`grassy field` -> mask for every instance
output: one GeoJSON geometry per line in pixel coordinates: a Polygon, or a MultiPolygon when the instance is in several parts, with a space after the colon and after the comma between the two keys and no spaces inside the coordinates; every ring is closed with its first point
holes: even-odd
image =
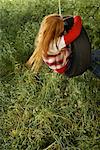
{"type": "MultiPolygon", "coordinates": [[[[33,51],[34,49],[34,40],[38,31],[42,18],[46,15],[53,13],[58,13],[58,0],[0,0],[0,150],[100,150],[99,120],[99,116],[100,84],[100,80],[94,76],[91,72],[87,71],[83,75],[69,79],[67,77],[54,73],[50,70],[44,64],[40,71],[36,76],[29,70],[25,67],[25,63],[33,51]]],[[[92,49],[100,47],[100,0],[69,0],[61,0],[62,15],[82,15],[83,23],[87,31],[92,45],[92,49]]]]}

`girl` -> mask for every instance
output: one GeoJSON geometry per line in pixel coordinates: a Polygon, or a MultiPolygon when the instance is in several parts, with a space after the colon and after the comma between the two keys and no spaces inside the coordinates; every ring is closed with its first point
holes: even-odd
{"type": "Polygon", "coordinates": [[[70,67],[71,65],[71,50],[70,43],[76,39],[80,34],[82,27],[82,21],[80,16],[75,16],[73,19],[73,25],[70,30],[67,31],[69,32],[64,33],[64,21],[62,17],[60,15],[56,14],[51,14],[47,16],[43,18],[43,20],[40,27],[39,32],[35,41],[35,45],[36,47],[32,55],[27,62],[26,65],[33,68],[31,69],[35,71],[33,72],[38,72],[39,69],[42,63],[42,60],[55,72],[62,74],[66,73],[70,67]]]}

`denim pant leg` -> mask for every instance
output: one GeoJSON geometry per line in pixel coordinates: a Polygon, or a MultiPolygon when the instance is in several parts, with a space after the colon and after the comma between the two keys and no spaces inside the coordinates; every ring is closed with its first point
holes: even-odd
{"type": "Polygon", "coordinates": [[[98,77],[100,78],[100,49],[98,49],[91,52],[91,60],[90,71],[98,77]]]}

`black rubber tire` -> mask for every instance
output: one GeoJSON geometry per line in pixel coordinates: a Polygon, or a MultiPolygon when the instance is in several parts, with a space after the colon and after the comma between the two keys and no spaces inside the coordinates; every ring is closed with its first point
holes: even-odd
{"type": "Polygon", "coordinates": [[[91,44],[90,44],[88,36],[83,26],[82,29],[82,30],[79,36],[76,40],[71,43],[72,51],[72,59],[71,57],[72,63],[70,69],[67,73],[66,71],[66,75],[69,77],[74,77],[82,74],[89,68],[91,61],[91,44]]]}

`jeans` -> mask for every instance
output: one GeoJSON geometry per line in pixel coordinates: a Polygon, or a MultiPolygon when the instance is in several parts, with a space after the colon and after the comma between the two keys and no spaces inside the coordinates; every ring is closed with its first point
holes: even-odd
{"type": "Polygon", "coordinates": [[[100,78],[100,49],[98,49],[91,52],[91,62],[89,70],[95,75],[99,78],[100,78]]]}

